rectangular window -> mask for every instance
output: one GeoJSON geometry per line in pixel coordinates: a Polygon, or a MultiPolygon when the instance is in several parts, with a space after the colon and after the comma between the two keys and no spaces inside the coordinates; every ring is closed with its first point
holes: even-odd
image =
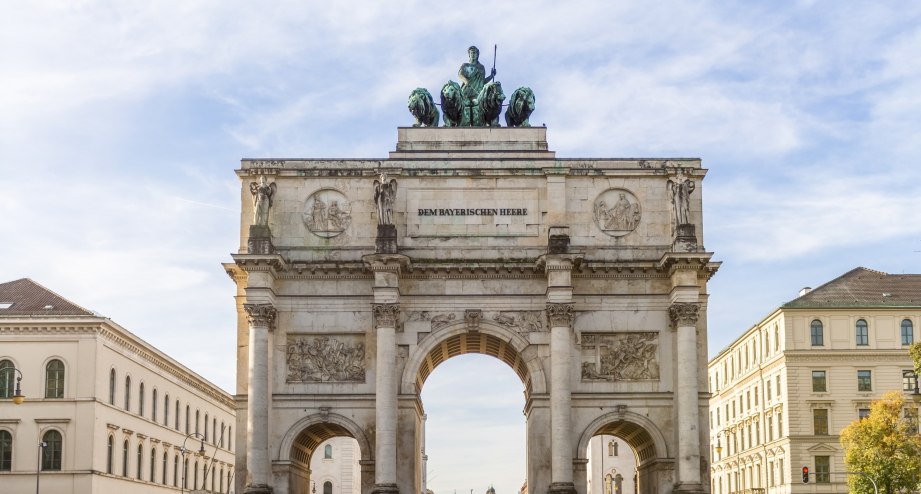
{"type": "Polygon", "coordinates": [[[826,483],[830,483],[830,456],[815,456],[815,482],[821,484],[826,483]]]}
{"type": "Polygon", "coordinates": [[[769,417],[766,423],[767,430],[766,431],[767,437],[767,441],[773,441],[773,420],[769,417]]]}
{"type": "Polygon", "coordinates": [[[868,408],[862,408],[858,410],[858,417],[861,421],[862,420],[866,418],[870,415],[870,409],[868,408]]]}
{"type": "Polygon", "coordinates": [[[746,407],[747,409],[751,409],[751,393],[750,391],[746,391],[746,407]]]}
{"type": "Polygon", "coordinates": [[[720,410],[717,406],[716,411],[716,420],[718,427],[721,423],[720,412],[720,410]]]}
{"type": "Polygon", "coordinates": [[[777,415],[777,431],[778,437],[783,437],[783,417],[782,413],[778,412],[777,415]]]}
{"type": "Polygon", "coordinates": [[[870,370],[857,370],[857,385],[858,391],[872,391],[871,372],[870,370]]]}
{"type": "Polygon", "coordinates": [[[779,399],[782,395],[781,378],[779,374],[776,377],[776,390],[777,396],[779,399]]]}
{"type": "Polygon", "coordinates": [[[754,436],[755,446],[757,446],[760,442],[760,427],[759,422],[755,422],[754,425],[754,436]]]}
{"type": "Polygon", "coordinates": [[[913,392],[917,385],[917,377],[913,370],[903,370],[902,373],[903,381],[902,379],[903,391],[913,392]]]}
{"type": "Polygon", "coordinates": [[[814,435],[828,435],[828,409],[813,409],[813,415],[814,435]]]}
{"type": "Polygon", "coordinates": [[[757,408],[759,400],[758,395],[759,397],[758,389],[756,386],[753,390],[754,400],[754,404],[757,408]]]}
{"type": "Polygon", "coordinates": [[[769,487],[773,487],[775,484],[775,473],[774,462],[769,462],[768,464],[769,478],[769,487]]]}
{"type": "Polygon", "coordinates": [[[771,382],[769,379],[766,383],[766,400],[769,401],[772,399],[771,382]]]}
{"type": "Polygon", "coordinates": [[[779,476],[779,481],[780,485],[783,485],[785,481],[784,461],[782,458],[778,460],[779,476]]]}
{"type": "Polygon", "coordinates": [[[913,344],[913,326],[910,320],[906,319],[907,320],[903,320],[901,327],[901,341],[902,345],[909,345],[913,344]]]}
{"type": "Polygon", "coordinates": [[[822,370],[813,370],[812,373],[812,392],[827,392],[826,379],[826,371],[822,370]]]}

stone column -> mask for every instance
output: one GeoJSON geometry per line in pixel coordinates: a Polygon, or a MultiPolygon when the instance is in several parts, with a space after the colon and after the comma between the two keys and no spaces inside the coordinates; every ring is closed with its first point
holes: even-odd
{"type": "Polygon", "coordinates": [[[244,493],[249,494],[267,494],[272,492],[272,488],[269,484],[272,472],[268,444],[269,429],[268,416],[270,405],[269,336],[269,332],[273,329],[277,311],[272,304],[243,304],[249,320],[249,355],[246,440],[247,444],[247,465],[248,477],[244,493]]]}
{"type": "Polygon", "coordinates": [[[697,327],[699,303],[673,303],[668,310],[676,331],[676,354],[678,355],[676,372],[675,401],[677,409],[678,453],[678,475],[675,491],[702,491],[700,472],[699,409],[697,327]]]}
{"type": "Polygon", "coordinates": [[[550,392],[551,410],[551,484],[549,490],[550,494],[576,494],[573,479],[571,399],[571,337],[573,313],[573,303],[548,303],[546,310],[550,324],[550,350],[551,372],[550,392]]]}
{"type": "Polygon", "coordinates": [[[396,373],[396,324],[399,311],[399,303],[378,303],[373,305],[374,324],[376,335],[376,392],[375,415],[376,426],[375,457],[375,485],[371,493],[378,494],[391,494],[399,492],[396,473],[397,407],[398,377],[396,373]]]}

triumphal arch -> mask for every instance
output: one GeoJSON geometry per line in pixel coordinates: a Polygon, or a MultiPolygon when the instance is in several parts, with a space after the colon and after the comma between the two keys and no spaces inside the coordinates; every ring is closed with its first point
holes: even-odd
{"type": "Polygon", "coordinates": [[[360,446],[361,493],[417,494],[422,490],[423,406],[419,394],[432,370],[447,359],[470,352],[490,355],[506,363],[520,378],[526,393],[527,483],[530,494],[586,493],[587,441],[599,434],[618,435],[634,447],[638,460],[637,486],[642,493],[707,492],[706,283],[718,267],[703,246],[700,184],[705,174],[699,159],[560,158],[549,148],[547,127],[529,127],[527,115],[535,108],[535,96],[527,87],[514,91],[503,127],[483,101],[506,98],[493,73],[488,77],[472,61],[460,68],[462,83],[442,88],[441,119],[428,90],[414,90],[408,103],[417,126],[397,128],[395,148],[383,159],[246,159],[237,173],[241,180],[241,241],[232,262],[224,266],[238,286],[237,492],[303,494],[310,491],[310,459],[319,444],[333,436],[352,436],[360,446]]]}

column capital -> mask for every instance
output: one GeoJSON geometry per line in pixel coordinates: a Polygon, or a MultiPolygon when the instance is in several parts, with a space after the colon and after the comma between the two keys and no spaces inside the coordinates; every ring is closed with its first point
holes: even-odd
{"type": "Polygon", "coordinates": [[[696,303],[673,303],[669,308],[669,315],[671,319],[675,324],[675,327],[679,327],[686,326],[695,327],[697,323],[699,314],[700,304],[696,303]]]}
{"type": "Polygon", "coordinates": [[[376,304],[372,304],[372,308],[374,321],[374,328],[377,329],[384,327],[391,328],[396,328],[397,324],[397,320],[400,310],[399,304],[395,303],[380,303],[376,304]]]}
{"type": "Polygon", "coordinates": [[[558,327],[563,326],[570,327],[572,326],[574,311],[572,303],[546,303],[546,311],[548,318],[551,327],[558,327]]]}
{"type": "Polygon", "coordinates": [[[243,304],[243,307],[247,314],[247,317],[250,325],[261,326],[267,326],[270,330],[273,329],[277,314],[277,311],[272,304],[243,304]]]}

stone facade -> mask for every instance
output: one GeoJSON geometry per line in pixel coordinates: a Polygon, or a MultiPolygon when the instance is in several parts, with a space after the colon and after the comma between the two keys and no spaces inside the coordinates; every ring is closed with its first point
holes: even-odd
{"type": "Polygon", "coordinates": [[[846,475],[822,472],[846,472],[838,432],[869,410],[871,402],[890,390],[902,390],[911,405],[915,379],[907,347],[916,340],[921,319],[921,275],[889,275],[859,267],[814,290],[804,289],[800,297],[783,305],[740,336],[709,363],[711,456],[713,494],[754,493],[779,494],[848,492],[846,475]],[[801,469],[807,465],[814,474],[807,485],[802,483],[801,469]]]}
{"type": "Polygon", "coordinates": [[[250,492],[307,493],[311,482],[309,464],[320,442],[339,435],[355,438],[361,455],[361,492],[420,492],[423,486],[423,407],[419,394],[430,372],[445,359],[468,352],[489,354],[507,363],[521,378],[526,396],[529,493],[587,491],[586,453],[590,438],[605,434],[625,439],[637,453],[639,490],[644,493],[701,492],[708,488],[705,376],[707,282],[718,267],[703,246],[700,183],[705,174],[699,160],[559,159],[548,147],[545,128],[399,128],[396,149],[385,159],[321,160],[244,160],[241,169],[241,235],[238,252],[225,267],[238,286],[238,438],[248,446],[238,457],[237,490],[250,492]],[[267,226],[270,246],[249,249],[254,214],[250,187],[264,177],[276,186],[267,226]],[[277,312],[272,323],[249,316],[248,306],[269,306],[277,312]],[[334,199],[338,207],[333,220],[329,209],[334,199]]]}
{"type": "Polygon", "coordinates": [[[34,492],[41,440],[46,442],[40,478],[40,492],[66,493],[178,493],[197,489],[209,492],[241,492],[233,490],[235,436],[233,397],[109,319],[86,310],[27,279],[0,284],[0,369],[14,367],[22,373],[21,389],[26,398],[20,406],[10,402],[10,385],[18,373],[0,370],[0,492],[34,492]],[[188,469],[184,471],[183,460],[188,460],[188,469]],[[3,461],[8,453],[9,465],[3,461]]]}

